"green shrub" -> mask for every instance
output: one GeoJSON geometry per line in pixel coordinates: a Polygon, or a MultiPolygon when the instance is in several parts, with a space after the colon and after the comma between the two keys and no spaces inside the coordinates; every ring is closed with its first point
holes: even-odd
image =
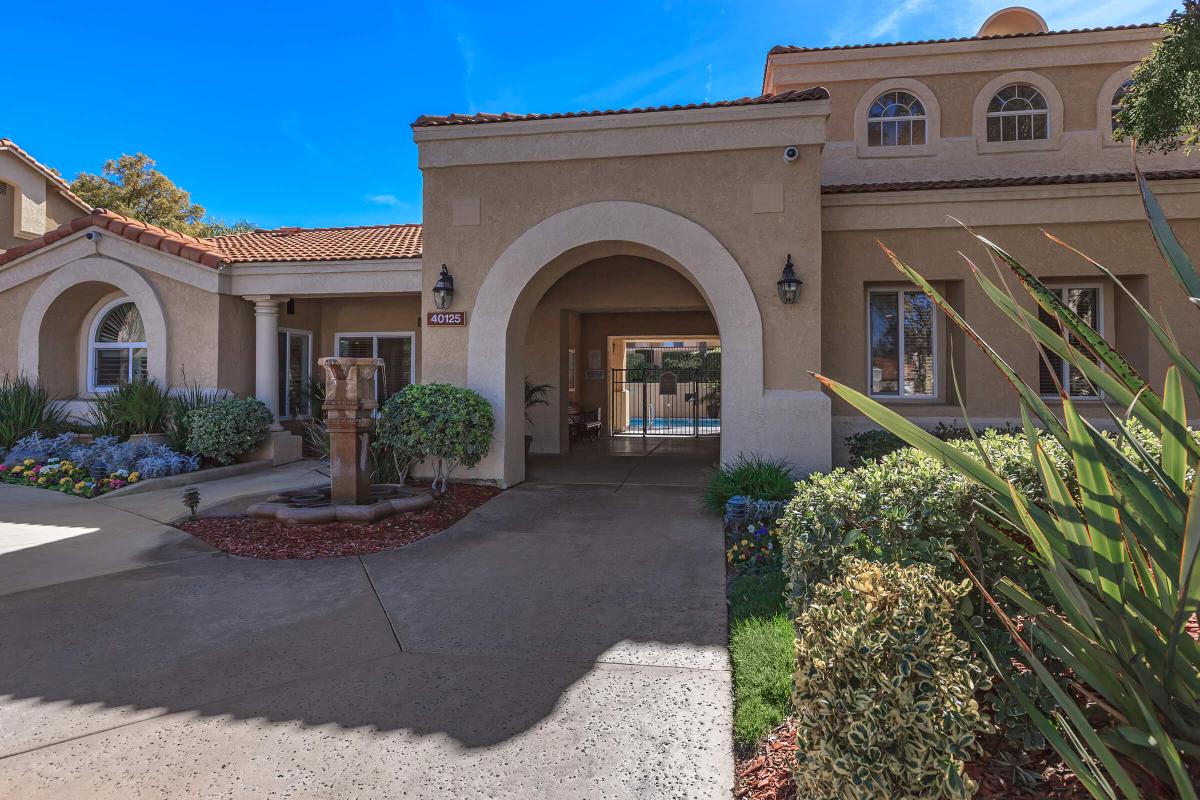
{"type": "Polygon", "coordinates": [[[186,416],[190,430],[187,443],[187,450],[222,464],[232,463],[235,457],[254,448],[265,439],[273,419],[273,415],[265,404],[253,398],[238,399],[232,398],[217,401],[189,411],[186,416]]]}
{"type": "Polygon", "coordinates": [[[54,400],[40,384],[22,376],[13,379],[6,374],[0,380],[0,451],[11,449],[17,441],[35,432],[50,436],[57,434],[70,424],[69,416],[60,404],[54,400]]]}
{"type": "Polygon", "coordinates": [[[738,455],[733,461],[722,464],[713,476],[703,496],[703,506],[713,513],[720,514],[724,512],[725,505],[731,497],[738,496],[761,500],[787,500],[792,496],[796,480],[791,463],[784,459],[774,459],[758,454],[738,455]]]}
{"type": "Polygon", "coordinates": [[[929,565],[900,566],[850,559],[840,580],[816,588],[811,605],[797,621],[795,686],[793,696],[798,732],[796,780],[800,797],[874,800],[878,798],[970,798],[976,787],[964,770],[964,763],[980,750],[975,738],[991,729],[974,696],[977,689],[987,684],[982,668],[952,628],[951,620],[969,585],[940,580],[929,565]]]}
{"type": "MultiPolygon", "coordinates": [[[[879,429],[870,429],[845,438],[848,449],[849,467],[855,468],[874,461],[908,446],[900,437],[890,431],[879,429]]],[[[929,432],[938,439],[946,441],[970,440],[972,430],[958,423],[938,422],[929,432]]],[[[979,429],[975,433],[980,436],[990,432],[1005,434],[1017,434],[1021,431],[1013,425],[1006,424],[1002,426],[979,429]]]]}
{"type": "Polygon", "coordinates": [[[385,402],[376,430],[375,447],[389,450],[396,462],[410,464],[427,458],[431,459],[434,472],[432,490],[435,495],[445,493],[450,475],[457,466],[473,467],[488,453],[494,429],[494,416],[490,404],[475,391],[447,384],[430,384],[413,384],[405,387],[385,402]]]}
{"type": "Polygon", "coordinates": [[[190,429],[187,415],[191,411],[215,402],[220,398],[216,390],[207,390],[200,388],[198,384],[193,384],[169,397],[169,415],[165,430],[168,446],[178,452],[187,452],[190,429]]]}
{"type": "Polygon", "coordinates": [[[138,381],[119,385],[111,390],[98,394],[92,405],[92,411],[96,433],[103,435],[115,435],[124,438],[140,433],[161,433],[167,430],[171,409],[171,399],[167,390],[153,380],[138,381]]]}

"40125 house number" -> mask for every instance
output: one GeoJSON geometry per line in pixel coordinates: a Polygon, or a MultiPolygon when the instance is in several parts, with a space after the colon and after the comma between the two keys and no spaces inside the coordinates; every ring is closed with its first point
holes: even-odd
{"type": "Polygon", "coordinates": [[[446,326],[464,326],[466,323],[466,315],[464,311],[453,312],[439,311],[437,312],[429,312],[427,316],[427,325],[431,327],[446,326]]]}

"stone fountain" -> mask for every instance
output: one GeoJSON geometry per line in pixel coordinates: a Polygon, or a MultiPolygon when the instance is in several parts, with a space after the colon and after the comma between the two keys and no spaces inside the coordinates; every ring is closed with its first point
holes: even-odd
{"type": "Polygon", "coordinates": [[[397,513],[404,513],[422,509],[434,502],[430,493],[394,484],[370,484],[370,433],[373,426],[373,412],[378,408],[374,388],[374,376],[383,365],[382,359],[368,358],[325,357],[317,362],[326,372],[325,415],[330,444],[331,479],[329,488],[316,487],[285,491],[247,509],[249,516],[276,519],[284,522],[313,524],[339,521],[374,522],[397,513]]]}

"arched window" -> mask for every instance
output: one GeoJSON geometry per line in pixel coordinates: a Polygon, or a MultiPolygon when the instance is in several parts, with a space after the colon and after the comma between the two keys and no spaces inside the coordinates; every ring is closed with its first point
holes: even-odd
{"type": "Polygon", "coordinates": [[[1117,127],[1117,115],[1121,108],[1122,101],[1133,85],[1132,79],[1125,81],[1117,88],[1112,97],[1111,104],[1111,128],[1115,131],[1117,127]]]}
{"type": "Polygon", "coordinates": [[[987,142],[1006,142],[1044,140],[1049,138],[1049,113],[1046,101],[1042,94],[1032,86],[1025,84],[1011,84],[999,90],[992,98],[987,109],[987,142]]]}
{"type": "Polygon", "coordinates": [[[880,147],[914,145],[924,145],[926,141],[926,111],[920,100],[911,93],[904,91],[889,91],[879,96],[867,110],[868,147],[880,147]]]}
{"type": "Polygon", "coordinates": [[[127,298],[121,298],[106,305],[96,316],[89,339],[89,391],[105,391],[136,380],[147,380],[147,342],[142,318],[134,302],[127,298]]]}

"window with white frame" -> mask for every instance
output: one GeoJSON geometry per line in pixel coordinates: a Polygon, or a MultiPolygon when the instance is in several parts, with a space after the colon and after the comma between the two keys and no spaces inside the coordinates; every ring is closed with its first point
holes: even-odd
{"type": "Polygon", "coordinates": [[[922,291],[901,289],[872,289],[867,294],[869,335],[868,376],[869,392],[872,396],[901,399],[931,399],[935,397],[937,386],[937,329],[936,308],[931,298],[922,291]]]}
{"type": "Polygon", "coordinates": [[[338,357],[371,358],[381,358],[384,363],[380,373],[376,377],[376,397],[380,405],[403,387],[415,382],[414,347],[414,333],[408,332],[361,333],[338,333],[335,338],[338,357]]]}
{"type": "Polygon", "coordinates": [[[278,396],[279,407],[276,412],[280,418],[302,418],[311,416],[311,396],[309,390],[311,378],[311,332],[282,328],[278,332],[278,396]]]}
{"type": "Polygon", "coordinates": [[[999,90],[993,97],[988,105],[986,117],[986,134],[988,142],[1007,142],[1045,140],[1049,138],[1050,123],[1048,105],[1043,95],[1035,87],[1025,84],[1011,84],[999,90]]]}
{"type": "MultiPolygon", "coordinates": [[[[1098,394],[1093,386],[1076,367],[1056,354],[1043,349],[1044,357],[1039,358],[1039,391],[1042,396],[1058,398],[1060,384],[1071,398],[1097,398],[1098,394]]],[[[1103,332],[1103,294],[1101,285],[1060,286],[1054,289],[1059,295],[1060,299],[1088,325],[1097,331],[1103,332]]],[[[1055,317],[1039,307],[1039,319],[1052,329],[1062,331],[1055,317]]],[[[1069,342],[1077,348],[1083,356],[1095,363],[1097,358],[1080,342],[1073,336],[1069,336],[1069,342]]]]}
{"type": "Polygon", "coordinates": [[[147,380],[147,344],[143,320],[134,302],[128,298],[120,298],[105,305],[97,314],[89,334],[88,361],[88,391],[108,391],[130,382],[147,380]]]}
{"type": "Polygon", "coordinates": [[[1122,106],[1122,101],[1133,85],[1133,80],[1125,80],[1116,90],[1111,100],[1110,118],[1111,130],[1115,131],[1118,127],[1117,122],[1117,115],[1120,111],[1122,106]]]}
{"type": "Polygon", "coordinates": [[[905,91],[895,90],[880,95],[869,107],[867,115],[867,143],[869,147],[879,147],[921,145],[926,144],[926,111],[920,100],[912,94],[905,91]]]}

